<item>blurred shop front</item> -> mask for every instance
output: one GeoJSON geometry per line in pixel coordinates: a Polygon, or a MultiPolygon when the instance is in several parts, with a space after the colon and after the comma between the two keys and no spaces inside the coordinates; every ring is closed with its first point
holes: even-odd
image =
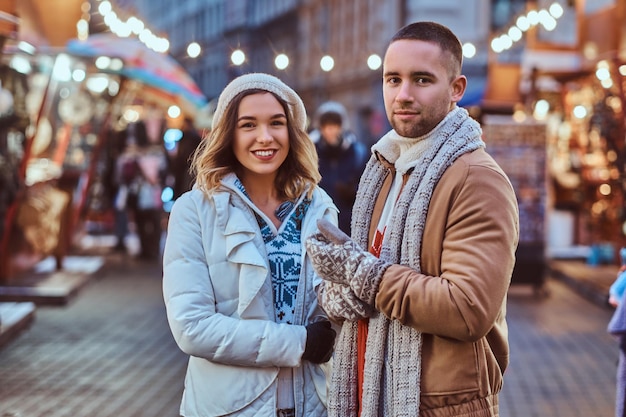
{"type": "Polygon", "coordinates": [[[589,13],[584,12],[584,2],[572,2],[567,30],[571,36],[565,37],[532,27],[527,33],[520,63],[502,61],[495,58],[489,63],[489,76],[482,109],[483,130],[488,149],[501,164],[510,177],[518,196],[521,232],[513,281],[541,285],[548,258],[572,258],[583,259],[590,264],[614,264],[618,262],[617,250],[626,244],[626,213],[624,198],[626,194],[625,147],[626,29],[626,2],[620,0],[589,13]]]}
{"type": "Polygon", "coordinates": [[[63,267],[63,259],[71,250],[76,239],[94,227],[113,227],[112,209],[114,202],[113,180],[115,160],[119,153],[119,143],[129,125],[141,121],[154,142],[164,147],[163,136],[167,128],[180,125],[184,116],[192,116],[197,106],[166,89],[151,85],[124,72],[124,60],[112,56],[104,67],[96,55],[74,53],[68,46],[76,35],[76,23],[84,12],[85,1],[0,0],[0,38],[2,42],[0,62],[0,213],[0,283],[9,283],[45,257],[54,256],[58,270],[63,267]],[[168,116],[167,111],[174,104],[180,104],[180,113],[168,116]]]}
{"type": "Polygon", "coordinates": [[[77,132],[69,119],[73,117],[84,119],[91,108],[74,115],[65,103],[63,113],[68,123],[63,121],[59,112],[51,106],[59,107],[61,97],[51,90],[66,87],[58,83],[53,86],[51,74],[55,63],[54,54],[33,55],[37,45],[50,50],[61,44],[75,32],[75,23],[80,17],[80,1],[69,1],[57,9],[47,7],[49,13],[55,10],[59,17],[57,30],[40,22],[39,15],[42,10],[39,3],[28,1],[3,0],[0,4],[0,34],[1,48],[0,75],[2,104],[0,119],[0,187],[0,279],[4,281],[18,272],[20,265],[31,263],[33,257],[53,254],[60,260],[65,249],[64,232],[69,225],[72,192],[68,190],[76,169],[84,165],[90,151],[87,147],[96,141],[85,139],[83,148],[77,146],[75,139],[77,132]],[[72,151],[74,156],[66,159],[63,151],[72,151]]]}
{"type": "Polygon", "coordinates": [[[626,86],[626,6],[622,0],[586,16],[580,23],[579,55],[580,66],[569,69],[537,69],[532,75],[534,113],[538,105],[547,109],[541,116],[547,128],[548,174],[553,209],[552,213],[553,223],[550,238],[557,253],[560,248],[582,247],[589,249],[583,254],[590,265],[618,263],[618,249],[626,244],[626,211],[624,198],[626,194],[625,124],[626,86]]]}

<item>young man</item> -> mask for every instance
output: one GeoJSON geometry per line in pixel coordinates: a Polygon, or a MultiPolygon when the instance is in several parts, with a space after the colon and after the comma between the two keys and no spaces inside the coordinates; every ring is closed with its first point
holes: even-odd
{"type": "Polygon", "coordinates": [[[518,209],[514,191],[504,172],[485,151],[479,124],[455,104],[464,96],[467,80],[462,74],[462,46],[450,29],[433,22],[416,22],[401,29],[393,37],[385,54],[383,70],[383,96],[386,110],[392,129],[371,148],[374,153],[363,174],[353,210],[352,239],[328,223],[319,222],[320,231],[305,242],[315,269],[325,280],[319,291],[320,302],[331,318],[344,322],[336,347],[328,406],[330,416],[452,416],[475,417],[498,416],[498,399],[509,354],[505,307],[519,233],[518,209]]]}

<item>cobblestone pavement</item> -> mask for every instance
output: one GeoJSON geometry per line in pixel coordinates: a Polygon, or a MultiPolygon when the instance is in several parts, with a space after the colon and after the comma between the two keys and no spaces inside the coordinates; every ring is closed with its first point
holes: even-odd
{"type": "Polygon", "coordinates": [[[617,342],[605,331],[613,310],[593,303],[574,292],[570,287],[559,281],[549,279],[546,285],[550,295],[544,298],[537,298],[523,288],[512,287],[509,297],[508,308],[509,337],[511,348],[511,363],[505,375],[500,411],[502,417],[614,417],[616,367],[618,355],[617,342]]]}
{"type": "MultiPolygon", "coordinates": [[[[167,327],[161,292],[161,270],[159,265],[140,263],[126,258],[108,256],[105,268],[66,306],[39,306],[32,326],[0,350],[0,417],[177,417],[187,359],[175,345],[167,327]]],[[[546,285],[550,295],[539,299],[531,289],[520,286],[511,288],[508,307],[511,348],[511,363],[506,375],[501,401],[501,417],[611,417],[613,413],[617,344],[605,331],[612,311],[582,298],[561,282],[549,279],[546,285]]]]}
{"type": "Polygon", "coordinates": [[[187,358],[177,349],[167,326],[161,290],[161,265],[140,263],[131,259],[125,261],[121,258],[107,258],[107,264],[94,280],[85,287],[69,305],[62,307],[38,306],[33,325],[0,352],[0,417],[135,417],[177,416],[187,358]]]}

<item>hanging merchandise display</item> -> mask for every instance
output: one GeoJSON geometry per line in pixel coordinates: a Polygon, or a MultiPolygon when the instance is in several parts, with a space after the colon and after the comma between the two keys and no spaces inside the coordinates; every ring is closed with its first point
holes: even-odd
{"type": "MultiPolygon", "coordinates": [[[[13,158],[12,177],[14,198],[9,202],[5,195],[13,188],[7,186],[2,188],[4,228],[1,238],[2,250],[0,257],[0,281],[8,281],[46,256],[54,255],[59,269],[70,246],[90,196],[88,190],[97,169],[95,165],[101,135],[107,123],[108,109],[119,89],[119,76],[93,72],[90,60],[59,53],[29,55],[17,51],[3,56],[3,64],[12,71],[0,72],[0,80],[5,88],[18,85],[23,88],[9,90],[13,93],[13,110],[7,137],[15,143],[2,149],[18,149],[13,154],[4,151],[2,158],[13,158]],[[7,80],[7,73],[18,73],[22,83],[7,80]],[[94,77],[99,81],[99,87],[94,89],[94,77]],[[21,135],[21,140],[15,140],[17,130],[21,135]],[[71,76],[78,73],[85,75],[81,78],[71,76]]],[[[3,175],[3,182],[7,182],[7,175],[3,175]]],[[[0,93],[0,106],[4,97],[0,93]]]]}
{"type": "Polygon", "coordinates": [[[543,77],[551,77],[560,84],[558,97],[551,97],[539,91],[538,101],[550,109],[550,114],[545,117],[549,124],[547,145],[549,156],[549,181],[553,196],[553,207],[558,218],[564,221],[571,235],[569,244],[573,247],[584,247],[590,250],[577,256],[586,256],[589,264],[614,264],[617,259],[617,248],[624,246],[626,211],[624,204],[626,192],[625,152],[624,85],[626,81],[626,65],[617,59],[606,59],[590,64],[590,70],[566,73],[544,73],[543,77]]]}
{"type": "MultiPolygon", "coordinates": [[[[29,119],[26,109],[26,96],[28,92],[28,85],[26,76],[12,68],[4,62],[0,62],[0,82],[2,86],[0,93],[0,201],[0,238],[0,244],[8,240],[8,234],[10,230],[10,221],[16,202],[19,197],[23,182],[19,174],[21,164],[24,152],[24,146],[26,131],[29,119]]],[[[0,257],[6,257],[6,245],[0,245],[0,257]]],[[[0,259],[0,279],[3,274],[3,263],[0,259]]]]}
{"type": "Polygon", "coordinates": [[[62,191],[50,184],[42,183],[29,188],[24,203],[20,205],[16,219],[16,224],[22,229],[25,239],[25,243],[29,245],[35,253],[46,254],[52,254],[59,246],[59,242],[61,238],[63,217],[66,212],[70,197],[68,193],[62,191]]]}

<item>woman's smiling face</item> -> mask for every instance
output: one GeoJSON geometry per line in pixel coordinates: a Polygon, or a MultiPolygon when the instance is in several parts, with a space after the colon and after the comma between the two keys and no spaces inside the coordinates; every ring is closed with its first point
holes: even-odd
{"type": "Polygon", "coordinates": [[[289,150],[289,136],[287,126],[287,117],[283,107],[273,94],[267,92],[248,95],[242,99],[239,105],[233,147],[235,156],[243,168],[242,175],[269,175],[274,176],[287,157],[289,150]]]}

